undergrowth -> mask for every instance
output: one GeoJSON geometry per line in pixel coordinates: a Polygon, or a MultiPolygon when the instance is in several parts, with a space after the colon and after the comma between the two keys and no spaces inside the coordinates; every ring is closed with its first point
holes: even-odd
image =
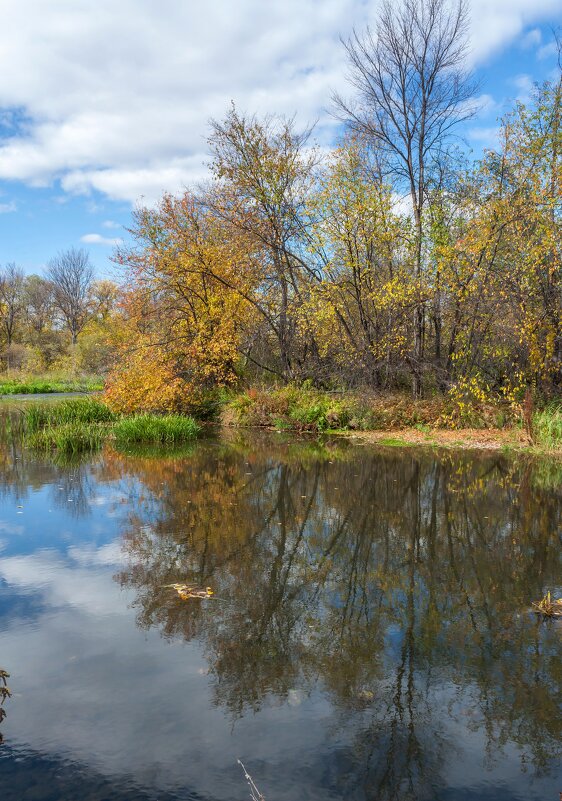
{"type": "Polygon", "coordinates": [[[535,443],[545,448],[553,449],[558,448],[562,445],[562,406],[558,403],[549,405],[544,409],[533,414],[533,432],[535,443]]]}
{"type": "Polygon", "coordinates": [[[509,419],[505,409],[493,404],[482,404],[459,408],[448,398],[442,396],[416,401],[404,395],[385,396],[362,393],[331,393],[289,386],[278,389],[250,389],[229,401],[224,409],[223,420],[234,425],[269,427],[302,431],[321,432],[333,430],[392,430],[411,427],[426,430],[433,428],[458,428],[462,427],[481,428],[502,427],[508,423],[509,419]]]}

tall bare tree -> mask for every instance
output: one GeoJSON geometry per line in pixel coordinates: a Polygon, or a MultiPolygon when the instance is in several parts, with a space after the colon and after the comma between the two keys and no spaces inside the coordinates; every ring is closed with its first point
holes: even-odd
{"type": "Polygon", "coordinates": [[[24,310],[23,296],[24,278],[23,271],[13,263],[9,263],[0,273],[0,321],[6,341],[7,349],[7,366],[10,367],[10,349],[13,343],[14,335],[17,323],[24,310]]]}
{"type": "Polygon", "coordinates": [[[467,52],[468,12],[464,0],[451,3],[447,0],[404,0],[399,7],[384,0],[374,31],[368,28],[364,34],[355,33],[345,44],[350,64],[349,80],[355,91],[354,99],[349,101],[339,96],[334,97],[338,112],[353,128],[368,138],[385,159],[387,169],[397,188],[405,188],[410,195],[415,226],[415,274],[419,289],[414,314],[414,344],[412,357],[413,391],[416,398],[421,395],[425,329],[424,294],[422,284],[424,267],[423,232],[424,216],[432,164],[436,162],[455,126],[472,115],[476,107],[471,103],[476,85],[464,66],[467,52]]]}
{"type": "Polygon", "coordinates": [[[89,259],[88,253],[83,249],[70,248],[69,250],[60,253],[48,264],[47,277],[53,287],[53,301],[71,335],[73,346],[77,341],[77,337],[84,327],[90,314],[91,304],[91,294],[94,276],[94,271],[89,259]]]}
{"type": "Polygon", "coordinates": [[[36,275],[31,275],[26,278],[24,289],[24,300],[29,328],[37,335],[41,335],[47,326],[52,316],[53,306],[53,288],[51,283],[43,277],[36,275]]]}

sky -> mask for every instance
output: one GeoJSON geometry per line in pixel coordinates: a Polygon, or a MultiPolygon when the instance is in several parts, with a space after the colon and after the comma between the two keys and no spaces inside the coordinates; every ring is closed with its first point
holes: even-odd
{"type": "MultiPolygon", "coordinates": [[[[164,191],[177,192],[206,178],[208,119],[224,117],[232,100],[242,113],[295,115],[301,128],[316,120],[315,138],[323,147],[332,145],[338,134],[338,125],[330,110],[333,92],[347,93],[345,52],[339,40],[375,21],[378,0],[205,0],[95,0],[0,0],[0,266],[14,261],[28,273],[42,273],[48,260],[70,246],[87,248],[100,278],[116,275],[110,258],[115,244],[128,237],[132,209],[138,204],[154,204],[164,191]]],[[[562,25],[561,0],[471,0],[470,64],[480,81],[480,111],[463,132],[475,155],[494,145],[499,119],[516,99],[527,99],[534,83],[552,75],[556,65],[553,29],[562,25]]]]}

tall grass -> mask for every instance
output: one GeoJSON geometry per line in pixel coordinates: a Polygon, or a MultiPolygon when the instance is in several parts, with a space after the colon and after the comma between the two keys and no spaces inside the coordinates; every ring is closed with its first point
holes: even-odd
{"type": "Polygon", "coordinates": [[[71,422],[52,426],[47,426],[31,433],[26,436],[26,444],[43,451],[57,450],[59,452],[67,454],[76,454],[88,451],[98,450],[102,446],[110,431],[108,423],[92,422],[88,423],[80,422],[71,422]]]}
{"type": "Polygon", "coordinates": [[[199,426],[193,418],[176,415],[159,416],[148,414],[144,414],[123,418],[117,421],[112,429],[117,445],[125,445],[138,443],[173,444],[187,441],[196,437],[200,430],[199,426]]]}
{"type": "Polygon", "coordinates": [[[24,423],[26,432],[30,434],[45,428],[71,424],[80,425],[86,425],[96,423],[108,423],[115,420],[115,416],[108,406],[93,397],[67,399],[54,403],[30,406],[24,412],[24,423]]]}
{"type": "Polygon", "coordinates": [[[551,449],[562,448],[562,405],[558,404],[551,404],[541,411],[535,413],[533,417],[533,427],[535,442],[540,446],[551,449]]]}

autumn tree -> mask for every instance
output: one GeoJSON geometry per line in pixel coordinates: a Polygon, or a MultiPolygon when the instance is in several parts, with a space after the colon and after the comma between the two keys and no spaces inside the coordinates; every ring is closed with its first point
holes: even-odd
{"type": "MultiPolygon", "coordinates": [[[[206,201],[212,213],[252,240],[253,249],[259,258],[261,275],[261,298],[251,301],[261,318],[265,331],[274,337],[279,361],[261,366],[288,380],[301,377],[317,354],[316,342],[310,329],[304,339],[300,334],[297,319],[311,282],[317,282],[320,276],[315,271],[307,249],[309,238],[304,212],[308,195],[313,184],[317,154],[309,145],[310,131],[298,132],[293,120],[270,116],[262,120],[241,115],[233,105],[223,121],[212,121],[209,141],[212,157],[211,169],[214,181],[206,201]]],[[[255,343],[248,341],[247,357],[252,360],[255,343]]]]}
{"type": "Polygon", "coordinates": [[[249,243],[229,234],[222,221],[207,213],[203,203],[187,192],[181,199],[167,195],[155,209],[140,209],[135,212],[135,225],[131,230],[135,245],[119,249],[116,258],[126,271],[128,288],[123,301],[123,319],[118,335],[120,358],[108,382],[107,398],[114,408],[131,410],[139,408],[191,410],[214,388],[232,383],[236,376],[236,362],[239,357],[241,332],[245,319],[256,310],[251,298],[256,280],[249,243]]]}
{"type": "Polygon", "coordinates": [[[377,161],[361,139],[351,137],[335,150],[321,174],[310,208],[315,249],[323,255],[322,281],[311,288],[310,315],[321,350],[331,354],[330,369],[349,383],[359,382],[369,386],[389,387],[404,361],[404,343],[411,333],[411,309],[415,301],[408,269],[409,222],[396,213],[390,187],[383,179],[377,161]]]}

